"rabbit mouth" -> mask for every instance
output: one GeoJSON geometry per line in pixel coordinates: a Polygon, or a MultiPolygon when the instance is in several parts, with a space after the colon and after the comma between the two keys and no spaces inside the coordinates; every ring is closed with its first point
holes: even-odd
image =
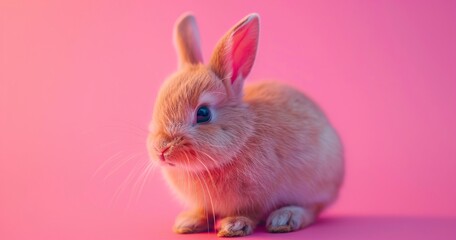
{"type": "Polygon", "coordinates": [[[183,144],[178,146],[172,146],[156,152],[156,158],[161,166],[165,166],[189,168],[193,165],[194,158],[196,158],[196,152],[190,147],[192,146],[187,144],[183,144]]]}
{"type": "Polygon", "coordinates": [[[172,167],[186,169],[192,171],[206,171],[210,169],[219,166],[217,162],[210,152],[204,151],[200,146],[195,144],[188,140],[184,140],[184,139],[180,137],[178,141],[173,141],[165,145],[161,148],[155,146],[151,149],[153,153],[153,157],[158,163],[160,167],[172,167]]]}
{"type": "Polygon", "coordinates": [[[198,151],[191,149],[176,149],[171,154],[164,156],[163,160],[160,159],[159,163],[161,167],[166,167],[164,168],[172,167],[172,168],[185,170],[193,172],[208,171],[213,168],[218,166],[211,161],[213,160],[209,161],[205,156],[207,155],[197,154],[198,151]]]}
{"type": "Polygon", "coordinates": [[[162,166],[175,166],[175,164],[173,160],[176,158],[176,154],[175,151],[169,152],[166,150],[160,152],[156,155],[158,155],[159,163],[162,166]]]}
{"type": "Polygon", "coordinates": [[[169,161],[160,161],[159,163],[162,167],[166,167],[171,166],[169,167],[174,167],[177,166],[173,163],[169,161]]]}

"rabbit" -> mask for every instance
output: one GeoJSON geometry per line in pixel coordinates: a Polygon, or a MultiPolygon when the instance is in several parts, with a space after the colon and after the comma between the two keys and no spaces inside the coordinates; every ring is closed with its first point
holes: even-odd
{"type": "Polygon", "coordinates": [[[177,233],[193,233],[214,230],[219,237],[234,237],[252,234],[256,226],[263,223],[268,232],[277,233],[295,231],[310,225],[325,208],[337,198],[344,174],[343,148],[340,137],[318,106],[302,93],[294,88],[278,82],[260,82],[243,87],[246,78],[251,70],[256,56],[259,34],[259,17],[256,13],[248,15],[227,32],[217,44],[208,65],[203,64],[199,32],[195,17],[188,13],[179,18],[174,28],[174,42],[178,55],[178,70],[163,83],[156,98],[147,142],[148,152],[152,162],[160,164],[163,175],[172,190],[190,209],[177,216],[173,230],[177,233]]]}

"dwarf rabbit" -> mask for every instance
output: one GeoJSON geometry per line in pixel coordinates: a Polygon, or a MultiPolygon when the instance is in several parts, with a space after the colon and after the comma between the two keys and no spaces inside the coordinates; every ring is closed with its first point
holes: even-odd
{"type": "Polygon", "coordinates": [[[268,232],[290,232],[305,227],[314,222],[319,213],[337,198],[344,174],[343,149],[340,138],[324,114],[314,102],[294,88],[275,82],[262,82],[243,87],[244,82],[252,67],[256,55],[259,33],[259,17],[255,14],[248,15],[232,28],[218,43],[208,65],[203,65],[199,34],[195,19],[191,14],[184,14],[175,25],[174,39],[179,61],[179,70],[165,81],[156,98],[147,146],[152,161],[162,164],[162,173],[172,189],[190,209],[178,216],[173,229],[178,233],[192,233],[215,229],[220,237],[244,236],[250,234],[258,224],[264,223],[268,232]]]}

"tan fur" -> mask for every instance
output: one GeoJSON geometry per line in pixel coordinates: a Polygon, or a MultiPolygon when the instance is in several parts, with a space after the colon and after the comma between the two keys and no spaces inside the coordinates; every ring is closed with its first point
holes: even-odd
{"type": "MultiPolygon", "coordinates": [[[[258,26],[258,16],[251,15],[238,24],[222,39],[215,51],[211,62],[208,66],[200,64],[183,64],[181,69],[167,80],[162,87],[156,101],[148,144],[151,158],[159,163],[158,155],[166,148],[163,172],[165,177],[174,191],[193,211],[178,218],[175,228],[175,232],[184,233],[201,231],[213,225],[213,216],[221,220],[219,236],[242,236],[248,234],[261,221],[266,221],[270,213],[275,211],[268,220],[272,225],[267,228],[272,232],[292,231],[311,224],[321,210],[335,200],[342,182],[344,169],[342,144],[336,132],[318,106],[302,93],[288,86],[275,82],[265,82],[250,85],[241,90],[246,73],[233,80],[229,78],[235,69],[230,69],[229,41],[239,28],[251,35],[253,42],[258,26]],[[207,105],[213,113],[213,118],[210,123],[195,124],[196,109],[201,105],[207,105]],[[239,228],[246,230],[239,232],[239,228]]],[[[243,64],[240,69],[248,74],[255,56],[248,56],[243,64]]],[[[177,47],[178,51],[188,51],[184,48],[177,47]]]]}

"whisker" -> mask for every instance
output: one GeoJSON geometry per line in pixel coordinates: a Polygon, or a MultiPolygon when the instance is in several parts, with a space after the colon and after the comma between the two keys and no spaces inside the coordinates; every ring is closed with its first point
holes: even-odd
{"type": "Polygon", "coordinates": [[[145,179],[146,177],[146,181],[144,181],[140,188],[140,194],[143,191],[145,184],[150,175],[153,175],[155,173],[155,169],[156,170],[158,165],[154,164],[151,164],[151,166],[148,173],[147,172],[145,179]]]}
{"type": "Polygon", "coordinates": [[[134,128],[143,132],[148,133],[148,130],[147,129],[142,127],[142,125],[138,125],[134,123],[126,121],[119,120],[121,121],[119,122],[122,122],[124,124],[130,125],[129,126],[134,128]]]}
{"type": "MultiPolygon", "coordinates": [[[[210,192],[209,188],[206,182],[203,177],[203,181],[208,191],[211,205],[213,217],[213,221],[215,225],[215,214],[213,201],[212,196],[210,192]]],[[[206,170],[212,182],[212,184],[215,191],[216,187],[215,189],[215,183],[210,172],[205,164],[198,158],[196,158],[204,167],[206,170]]]]}
{"type": "MultiPolygon", "coordinates": [[[[206,153],[202,151],[198,150],[195,150],[199,153],[201,153],[205,155],[216,164],[218,164],[218,162],[216,160],[206,153]]],[[[206,165],[205,167],[207,168],[206,165]]]]}
{"type": "Polygon", "coordinates": [[[115,203],[119,196],[121,192],[123,192],[128,185],[131,180],[132,180],[134,175],[137,174],[138,171],[140,171],[139,169],[143,168],[148,164],[147,160],[146,162],[143,162],[139,161],[139,162],[135,164],[135,165],[126,178],[115,192],[110,202],[110,206],[111,206],[115,203]]]}
{"type": "Polygon", "coordinates": [[[188,194],[190,191],[190,180],[193,180],[190,178],[189,167],[190,169],[190,164],[189,159],[186,153],[184,152],[185,156],[186,154],[187,163],[184,162],[185,166],[186,174],[187,178],[186,185],[186,190],[188,194]]]}
{"type": "Polygon", "coordinates": [[[120,151],[111,156],[100,165],[95,171],[91,178],[92,179],[96,177],[100,171],[104,169],[108,163],[110,163],[120,155],[126,151],[120,151]]]}
{"type": "Polygon", "coordinates": [[[145,143],[144,141],[140,142],[141,141],[135,142],[129,141],[129,144],[126,144],[122,142],[123,140],[121,139],[117,139],[119,140],[114,140],[110,142],[106,143],[103,143],[98,146],[98,148],[105,148],[111,145],[113,145],[117,143],[121,143],[122,145],[122,147],[130,146],[135,147],[139,147],[143,148],[145,147],[145,143]]]}
{"type": "Polygon", "coordinates": [[[115,131],[124,130],[128,130],[128,133],[133,133],[139,136],[143,136],[145,137],[150,132],[144,129],[139,129],[138,127],[134,128],[132,126],[117,124],[103,124],[105,125],[101,125],[91,128],[93,129],[88,129],[82,132],[83,135],[87,135],[100,132],[100,130],[110,129],[114,129],[115,131]]]}
{"type": "Polygon", "coordinates": [[[146,182],[151,169],[152,169],[154,165],[149,161],[147,161],[147,163],[144,169],[135,182],[132,187],[132,189],[128,203],[127,207],[128,209],[132,201],[133,196],[135,196],[135,200],[136,204],[138,202],[142,191],[146,182]],[[136,194],[134,194],[135,188],[136,190],[136,194]]]}
{"type": "Polygon", "coordinates": [[[118,164],[105,176],[103,180],[105,181],[114,174],[123,166],[128,162],[133,159],[144,154],[148,154],[147,153],[141,152],[142,153],[138,153],[130,154],[127,159],[118,164]]]}
{"type": "MultiPolygon", "coordinates": [[[[198,173],[199,172],[194,172],[194,173],[197,177],[199,181],[198,181],[203,192],[203,199],[204,203],[203,206],[206,217],[208,233],[210,232],[209,214],[207,209],[206,206],[206,193],[205,195],[206,190],[203,186],[201,178],[198,173]]],[[[190,164],[188,156],[185,152],[183,152],[186,157],[188,165],[189,164],[190,164]]],[[[214,223],[215,225],[215,222],[214,223]]]]}

